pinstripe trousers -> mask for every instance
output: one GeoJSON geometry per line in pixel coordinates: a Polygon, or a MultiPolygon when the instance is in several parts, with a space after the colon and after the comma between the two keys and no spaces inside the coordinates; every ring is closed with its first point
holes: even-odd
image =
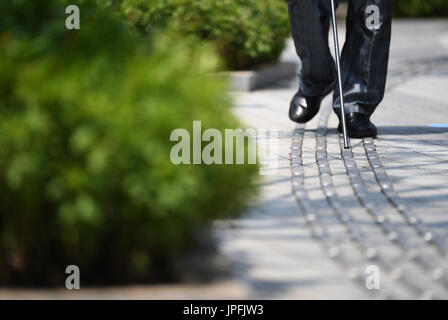
{"type": "MultiPolygon", "coordinates": [[[[348,12],[346,24],[347,28],[346,39],[341,56],[342,83],[346,113],[355,112],[371,115],[382,100],[384,95],[389,55],[393,0],[349,0],[348,12]],[[379,9],[379,28],[374,30],[367,27],[366,21],[370,13],[366,10],[369,5],[376,5],[379,9]]],[[[302,66],[299,75],[300,89],[305,96],[318,97],[325,95],[335,88],[333,98],[335,112],[339,112],[340,108],[339,92],[334,84],[336,79],[335,63],[329,48],[328,37],[331,15],[331,0],[287,0],[293,37],[297,53],[301,60],[302,66]]]]}

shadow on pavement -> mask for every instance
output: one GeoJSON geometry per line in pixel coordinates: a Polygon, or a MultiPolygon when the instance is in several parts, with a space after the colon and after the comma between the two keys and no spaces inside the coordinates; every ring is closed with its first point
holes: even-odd
{"type": "Polygon", "coordinates": [[[448,123],[446,128],[441,128],[426,126],[379,126],[378,131],[379,135],[416,135],[435,134],[439,134],[448,133],[448,123]]]}

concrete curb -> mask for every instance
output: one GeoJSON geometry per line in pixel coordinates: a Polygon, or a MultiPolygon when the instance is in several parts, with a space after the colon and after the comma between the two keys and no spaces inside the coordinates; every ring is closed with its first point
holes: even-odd
{"type": "Polygon", "coordinates": [[[292,62],[280,62],[274,65],[264,66],[257,70],[225,72],[219,74],[224,75],[229,77],[230,85],[230,90],[233,91],[248,92],[268,86],[282,79],[295,76],[298,72],[298,63],[292,62]]]}

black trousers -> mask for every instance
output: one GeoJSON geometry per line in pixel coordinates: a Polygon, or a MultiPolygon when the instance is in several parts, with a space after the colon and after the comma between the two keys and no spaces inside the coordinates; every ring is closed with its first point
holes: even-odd
{"type": "MultiPolygon", "coordinates": [[[[344,98],[346,113],[357,112],[371,115],[383,98],[385,87],[388,66],[393,0],[349,0],[348,13],[346,24],[347,28],[346,38],[341,57],[341,67],[344,98]],[[372,14],[366,8],[371,5],[376,5],[379,9],[378,28],[373,30],[367,26],[366,21],[372,14]]],[[[331,16],[331,0],[287,0],[293,37],[296,49],[302,63],[301,71],[299,75],[300,89],[305,96],[323,96],[335,87],[333,99],[335,112],[339,112],[340,106],[338,87],[334,86],[336,79],[335,63],[329,49],[328,38],[331,16]]]]}

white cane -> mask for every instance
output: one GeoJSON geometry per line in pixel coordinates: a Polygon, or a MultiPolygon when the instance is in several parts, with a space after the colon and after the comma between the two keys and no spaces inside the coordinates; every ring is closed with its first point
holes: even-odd
{"type": "Polygon", "coordinates": [[[342,127],[344,143],[344,149],[350,149],[350,144],[347,133],[345,113],[345,108],[343,95],[342,82],[340,62],[340,54],[338,36],[336,17],[335,6],[334,0],[331,0],[332,19],[333,31],[333,35],[335,50],[335,56],[337,73],[339,90],[340,101],[341,107],[341,115],[342,127]]]}

